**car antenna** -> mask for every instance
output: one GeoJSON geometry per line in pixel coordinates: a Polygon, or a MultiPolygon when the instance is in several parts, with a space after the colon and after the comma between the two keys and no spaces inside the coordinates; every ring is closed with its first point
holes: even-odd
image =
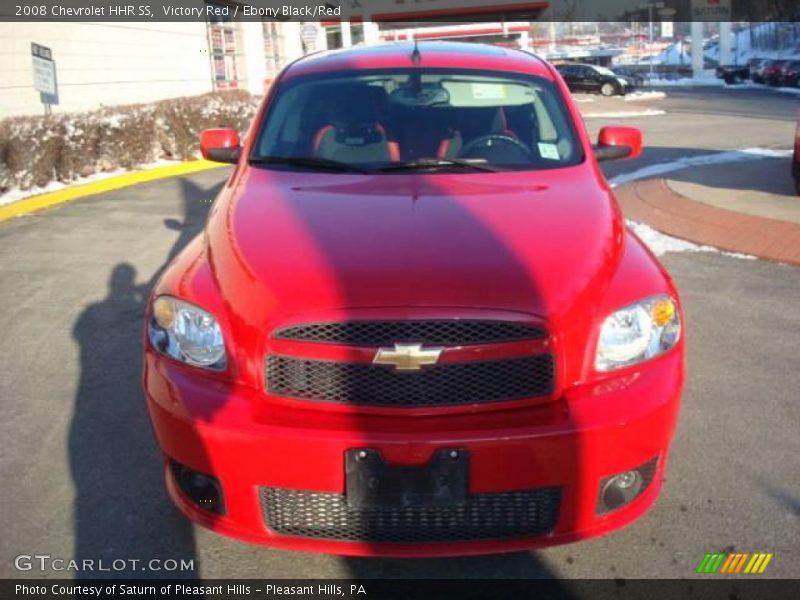
{"type": "Polygon", "coordinates": [[[416,65],[420,63],[422,58],[418,46],[418,41],[415,37],[414,42],[414,46],[413,50],[411,54],[411,59],[412,63],[416,65]]]}

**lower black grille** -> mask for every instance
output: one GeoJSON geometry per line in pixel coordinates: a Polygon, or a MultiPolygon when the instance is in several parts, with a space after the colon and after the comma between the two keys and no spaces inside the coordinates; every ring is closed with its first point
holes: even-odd
{"type": "Polygon", "coordinates": [[[478,494],[470,496],[465,503],[451,507],[386,507],[366,509],[349,507],[345,495],[274,488],[260,488],[264,524],[271,530],[282,535],[348,541],[403,543],[419,543],[502,539],[540,535],[550,532],[555,526],[558,518],[561,496],[560,488],[554,488],[478,494]]]}
{"type": "Polygon", "coordinates": [[[449,319],[445,320],[380,320],[313,323],[283,328],[272,333],[274,338],[347,345],[368,346],[381,346],[403,341],[434,345],[455,346],[509,342],[544,338],[547,334],[543,329],[525,323],[484,320],[449,319]]]}
{"type": "Polygon", "coordinates": [[[527,357],[495,361],[443,364],[426,367],[419,371],[404,372],[380,365],[299,359],[285,356],[269,356],[267,363],[267,389],[272,394],[287,397],[362,406],[399,407],[426,407],[486,403],[536,397],[552,393],[554,386],[554,362],[552,354],[540,354],[527,357]]]}

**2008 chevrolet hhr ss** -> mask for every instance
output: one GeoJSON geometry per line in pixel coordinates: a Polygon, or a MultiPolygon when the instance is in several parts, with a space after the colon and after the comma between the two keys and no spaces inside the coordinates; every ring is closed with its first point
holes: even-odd
{"type": "Polygon", "coordinates": [[[292,64],[275,80],[243,144],[234,129],[205,130],[200,141],[204,157],[237,165],[212,207],[205,229],[167,268],[147,306],[143,384],[172,499],[188,517],[226,535],[272,546],[343,554],[411,556],[503,552],[579,540],[615,530],[640,516],[656,501],[677,417],[683,381],[682,311],[671,278],[639,239],[628,230],[597,161],[639,155],[642,134],[629,127],[605,127],[593,146],[563,80],[549,64],[529,53],[477,45],[432,42],[368,47],[311,55],[292,64]]]}

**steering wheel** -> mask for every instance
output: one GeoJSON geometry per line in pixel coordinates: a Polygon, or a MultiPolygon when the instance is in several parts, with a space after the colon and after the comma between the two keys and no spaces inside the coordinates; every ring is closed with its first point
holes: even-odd
{"type": "Polygon", "coordinates": [[[529,158],[533,156],[532,149],[526,144],[520,140],[508,134],[491,134],[483,135],[473,139],[462,148],[459,153],[460,157],[466,155],[471,151],[481,147],[490,147],[497,143],[512,145],[522,152],[529,158]]]}

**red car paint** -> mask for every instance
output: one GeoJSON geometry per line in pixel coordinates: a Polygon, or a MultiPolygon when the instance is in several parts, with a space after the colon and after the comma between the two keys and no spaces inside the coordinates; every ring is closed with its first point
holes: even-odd
{"type": "MultiPolygon", "coordinates": [[[[621,211],[595,159],[578,111],[559,75],[543,61],[523,52],[473,53],[470,45],[444,44],[425,52],[425,66],[456,68],[467,63],[474,68],[534,74],[556,82],[588,158],[576,166],[552,170],[493,173],[334,174],[257,169],[241,159],[211,210],[204,234],[189,244],[167,270],[152,295],[169,294],[202,307],[217,317],[225,337],[228,362],[224,372],[205,371],[165,357],[145,342],[144,389],[156,436],[164,455],[192,469],[218,477],[224,491],[225,515],[211,514],[188,500],[165,468],[169,495],[187,516],[224,535],[282,548],[355,555],[422,556],[491,553],[564,543],[610,532],[640,517],[656,501],[678,412],[684,374],[684,343],[644,363],[601,374],[593,367],[601,322],[615,310],[657,293],[679,298],[669,275],[640,240],[625,227],[621,211]],[[376,349],[272,339],[269,332],[288,325],[324,321],[444,318],[520,321],[543,325],[550,335],[545,340],[447,348],[441,362],[522,356],[547,348],[557,356],[554,393],[537,399],[435,408],[366,408],[282,398],[266,393],[264,359],[270,353],[369,364],[376,349]],[[403,543],[330,540],[277,534],[265,526],[257,489],[262,486],[344,494],[344,452],[359,447],[375,448],[392,465],[422,465],[441,447],[469,450],[469,493],[498,492],[552,486],[563,490],[557,522],[550,533],[520,538],[436,543],[403,543]],[[658,465],[652,484],[628,505],[600,516],[596,512],[601,478],[640,466],[657,456],[658,465]]],[[[366,48],[307,58],[290,66],[273,86],[272,95],[285,79],[312,73],[409,66],[409,45],[366,48]]],[[[609,129],[601,143],[636,143],[633,131],[609,129]]],[[[267,96],[250,131],[257,131],[272,99],[267,96]]],[[[249,155],[254,136],[248,136],[240,156],[249,155]]]]}
{"type": "Polygon", "coordinates": [[[796,125],[794,144],[792,168],[792,174],[795,182],[795,186],[797,194],[800,195],[800,111],[798,111],[796,125]]]}

